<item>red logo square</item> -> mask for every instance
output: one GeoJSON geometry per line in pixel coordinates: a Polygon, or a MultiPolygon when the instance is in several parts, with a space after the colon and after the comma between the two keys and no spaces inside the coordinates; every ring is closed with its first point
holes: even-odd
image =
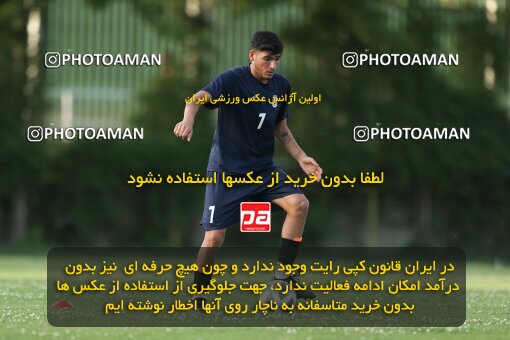
{"type": "Polygon", "coordinates": [[[271,202],[242,202],[240,210],[240,226],[241,232],[271,232],[271,202]]]}

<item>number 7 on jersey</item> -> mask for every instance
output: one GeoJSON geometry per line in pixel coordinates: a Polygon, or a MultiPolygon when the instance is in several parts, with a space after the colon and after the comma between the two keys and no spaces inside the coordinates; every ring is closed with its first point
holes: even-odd
{"type": "Polygon", "coordinates": [[[257,129],[260,129],[262,125],[266,115],[266,113],[259,113],[259,117],[261,118],[258,126],[257,129]]]}

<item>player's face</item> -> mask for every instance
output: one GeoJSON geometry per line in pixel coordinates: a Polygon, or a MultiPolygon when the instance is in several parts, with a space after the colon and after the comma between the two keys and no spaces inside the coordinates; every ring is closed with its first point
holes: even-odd
{"type": "Polygon", "coordinates": [[[252,72],[257,79],[263,83],[267,83],[273,76],[280,60],[280,54],[274,54],[268,51],[263,51],[251,50],[250,55],[252,72]]]}

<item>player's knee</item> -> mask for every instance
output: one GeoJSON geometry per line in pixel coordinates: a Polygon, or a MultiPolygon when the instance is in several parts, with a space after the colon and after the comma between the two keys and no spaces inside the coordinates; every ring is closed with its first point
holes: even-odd
{"type": "Polygon", "coordinates": [[[220,247],[223,243],[225,236],[225,231],[223,230],[210,230],[205,233],[204,240],[202,246],[205,247],[220,247]]]}
{"type": "Polygon", "coordinates": [[[299,195],[294,199],[293,200],[291,205],[292,213],[298,215],[306,215],[308,211],[309,207],[309,202],[307,198],[303,195],[299,195]]]}

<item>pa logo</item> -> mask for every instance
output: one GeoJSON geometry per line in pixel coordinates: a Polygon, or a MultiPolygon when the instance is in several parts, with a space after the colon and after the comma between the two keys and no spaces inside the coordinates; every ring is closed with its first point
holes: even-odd
{"type": "Polygon", "coordinates": [[[241,232],[271,232],[271,202],[242,202],[240,205],[240,224],[241,232]]]}
{"type": "Polygon", "coordinates": [[[277,95],[273,95],[273,100],[272,107],[275,108],[277,107],[277,100],[278,96],[277,95]]]}

